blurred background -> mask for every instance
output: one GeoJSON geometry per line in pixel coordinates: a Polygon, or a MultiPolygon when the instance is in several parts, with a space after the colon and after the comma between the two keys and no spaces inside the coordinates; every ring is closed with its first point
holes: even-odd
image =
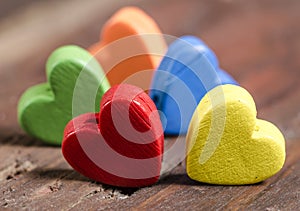
{"type": "Polygon", "coordinates": [[[107,19],[122,6],[135,5],[143,9],[156,20],[163,33],[178,36],[191,34],[202,38],[216,53],[220,61],[221,67],[229,72],[243,86],[249,90],[256,100],[260,116],[273,121],[292,137],[297,136],[292,128],[300,124],[298,109],[292,107],[293,111],[285,112],[288,105],[281,105],[288,95],[295,94],[289,99],[294,99],[296,104],[300,105],[298,87],[300,71],[300,27],[297,20],[300,20],[300,1],[294,0],[255,0],[251,1],[233,0],[157,0],[145,1],[129,0],[125,1],[107,0],[91,0],[87,1],[75,0],[54,0],[50,1],[26,0],[5,0],[0,2],[0,134],[4,137],[20,130],[16,120],[16,106],[21,93],[27,88],[37,83],[45,81],[45,62],[50,53],[59,46],[69,44],[75,44],[85,48],[98,41],[101,28],[107,19]]]}

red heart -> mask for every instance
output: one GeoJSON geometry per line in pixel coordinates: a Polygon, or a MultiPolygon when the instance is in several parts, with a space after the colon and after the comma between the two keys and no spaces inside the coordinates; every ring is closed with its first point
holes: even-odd
{"type": "Polygon", "coordinates": [[[79,116],[69,122],[65,129],[62,145],[62,152],[65,158],[72,167],[80,173],[92,179],[106,184],[123,187],[138,187],[151,185],[158,181],[160,174],[163,150],[163,131],[158,112],[153,102],[143,90],[134,86],[126,84],[122,84],[114,87],[105,93],[102,99],[100,107],[100,113],[94,114],[90,113],[79,116]]]}

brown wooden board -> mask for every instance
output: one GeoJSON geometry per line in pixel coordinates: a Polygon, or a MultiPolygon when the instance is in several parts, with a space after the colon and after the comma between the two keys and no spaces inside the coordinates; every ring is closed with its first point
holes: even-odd
{"type": "MultiPolygon", "coordinates": [[[[23,1],[19,4],[14,1],[0,2],[0,131],[0,208],[37,210],[100,209],[130,209],[215,210],[300,210],[300,109],[300,12],[300,1],[294,0],[258,0],[248,1],[212,0],[118,1],[114,0],[90,1],[69,0],[67,1],[23,1]],[[249,90],[257,103],[259,117],[274,122],[284,133],[287,143],[287,159],[284,167],[280,173],[262,183],[248,186],[215,186],[194,182],[186,176],[183,163],[164,176],[155,186],[138,189],[115,188],[94,182],[74,172],[64,160],[59,147],[48,146],[26,135],[20,128],[17,122],[16,108],[19,97],[26,88],[45,80],[45,62],[51,51],[63,44],[76,44],[86,48],[99,39],[99,32],[104,22],[120,7],[131,4],[139,6],[151,15],[159,24],[164,33],[179,36],[189,34],[201,37],[216,53],[220,60],[221,66],[235,77],[243,87],[249,90]]],[[[166,142],[169,147],[173,139],[168,138],[166,142]]]]}

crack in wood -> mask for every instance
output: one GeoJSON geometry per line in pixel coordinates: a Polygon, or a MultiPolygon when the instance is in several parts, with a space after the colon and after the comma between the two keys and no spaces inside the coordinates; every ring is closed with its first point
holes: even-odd
{"type": "Polygon", "coordinates": [[[71,208],[74,208],[79,205],[83,203],[89,199],[93,199],[93,198],[101,200],[115,200],[113,201],[128,199],[137,189],[117,188],[109,186],[103,185],[101,185],[101,186],[89,192],[81,197],[74,203],[68,206],[71,208]]]}
{"type": "Polygon", "coordinates": [[[49,186],[49,189],[52,191],[50,192],[55,192],[59,191],[62,187],[62,182],[58,180],[54,183],[54,184],[49,186]]]}
{"type": "Polygon", "coordinates": [[[36,167],[36,165],[32,163],[29,159],[21,160],[16,159],[11,165],[7,166],[3,169],[1,169],[0,174],[0,181],[6,180],[10,180],[15,178],[21,175],[22,174],[30,171],[36,167]]]}
{"type": "Polygon", "coordinates": [[[123,188],[110,186],[102,184],[103,191],[107,193],[108,195],[107,199],[108,198],[116,198],[123,199],[127,198],[131,196],[140,189],[138,188],[123,188]]]}

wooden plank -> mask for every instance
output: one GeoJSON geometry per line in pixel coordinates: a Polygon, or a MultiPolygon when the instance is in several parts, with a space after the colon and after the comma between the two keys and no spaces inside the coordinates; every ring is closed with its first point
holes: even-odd
{"type": "MultiPolygon", "coordinates": [[[[185,34],[192,34],[202,37],[216,52],[220,59],[222,66],[236,77],[253,95],[258,105],[259,116],[275,122],[282,129],[287,139],[287,159],[284,169],[277,175],[260,184],[248,186],[213,186],[195,182],[189,179],[185,173],[184,165],[180,165],[167,174],[155,186],[138,189],[123,189],[106,186],[90,181],[72,170],[62,158],[60,148],[48,146],[23,134],[16,121],[16,107],[18,98],[24,89],[34,84],[45,80],[44,64],[49,53],[61,44],[74,43],[87,47],[98,39],[100,27],[115,10],[129,2],[92,0],[87,2],[77,1],[43,1],[39,3],[20,6],[19,13],[0,20],[0,143],[0,207],[14,209],[45,209],[49,210],[66,209],[182,209],[225,210],[229,209],[274,210],[297,210],[300,205],[299,201],[300,171],[299,161],[300,139],[299,127],[300,123],[299,112],[300,87],[298,80],[300,73],[300,44],[299,11],[300,2],[295,0],[282,1],[278,0],[254,1],[208,1],[188,0],[144,1],[137,3],[158,21],[164,32],[178,36],[185,34]],[[53,19],[62,21],[51,22],[53,19]]],[[[167,142],[169,148],[172,142],[167,142]]]]}
{"type": "MultiPolygon", "coordinates": [[[[246,186],[212,186],[194,182],[189,179],[185,174],[184,168],[181,166],[173,170],[172,174],[166,177],[154,186],[137,190],[117,189],[100,185],[92,182],[72,171],[63,160],[60,154],[60,149],[56,148],[50,148],[46,146],[34,147],[19,147],[11,157],[18,157],[19,166],[24,166],[24,170],[17,174],[13,174],[8,178],[0,183],[1,187],[0,189],[4,194],[0,199],[3,203],[3,206],[15,207],[16,208],[29,202],[31,207],[35,207],[42,203],[46,204],[51,208],[91,207],[96,208],[101,202],[101,208],[134,207],[147,209],[150,208],[163,208],[172,207],[174,202],[179,199],[184,199],[176,204],[176,208],[183,208],[187,206],[196,208],[200,203],[202,208],[214,208],[214,209],[245,206],[252,206],[252,202],[257,200],[276,186],[275,192],[280,187],[288,188],[285,192],[286,197],[292,201],[297,195],[297,186],[299,169],[298,161],[300,156],[299,152],[300,148],[299,140],[288,141],[287,155],[287,160],[284,168],[281,173],[258,185],[246,186]],[[70,195],[62,202],[61,200],[67,192],[70,195]],[[280,186],[284,182],[285,186],[280,186]]],[[[10,146],[8,145],[5,150],[12,152],[15,145],[10,146]]],[[[281,210],[283,204],[274,203],[281,210]]],[[[11,163],[12,168],[16,168],[16,162],[11,163]]],[[[271,194],[263,197],[269,198],[275,194],[271,194]]],[[[292,203],[290,208],[298,204],[292,203]]]]}
{"type": "MultiPolygon", "coordinates": [[[[270,189],[274,190],[275,185],[278,189],[283,182],[288,187],[285,187],[285,194],[286,198],[289,198],[291,203],[287,205],[284,202],[276,203],[276,197],[272,199],[278,210],[294,210],[292,209],[288,209],[297,206],[299,202],[294,200],[297,194],[298,186],[293,184],[300,182],[297,176],[298,171],[295,167],[295,165],[299,166],[297,163],[300,157],[299,153],[300,145],[295,140],[294,142],[289,142],[287,150],[288,155],[285,167],[280,173],[268,180],[258,185],[244,186],[213,186],[194,182],[187,178],[182,169],[180,174],[173,174],[168,178],[167,178],[158,185],[165,185],[165,189],[160,189],[155,186],[151,188],[150,194],[147,194],[149,190],[137,192],[131,196],[131,202],[125,201],[118,204],[118,206],[127,207],[131,206],[137,209],[166,209],[176,206],[177,209],[183,209],[187,208],[192,210],[196,209],[209,210],[223,209],[225,210],[229,209],[246,208],[261,197],[269,198],[273,195],[270,189]],[[141,192],[146,196],[141,199],[141,192]],[[267,193],[267,197],[263,195],[267,193]],[[294,180],[296,176],[298,179],[294,180]],[[156,192],[152,191],[156,189],[156,192]]],[[[261,204],[257,203],[258,206],[256,208],[261,210],[265,208],[273,208],[272,204],[261,204]]],[[[116,204],[109,208],[117,208],[116,204]]]]}

